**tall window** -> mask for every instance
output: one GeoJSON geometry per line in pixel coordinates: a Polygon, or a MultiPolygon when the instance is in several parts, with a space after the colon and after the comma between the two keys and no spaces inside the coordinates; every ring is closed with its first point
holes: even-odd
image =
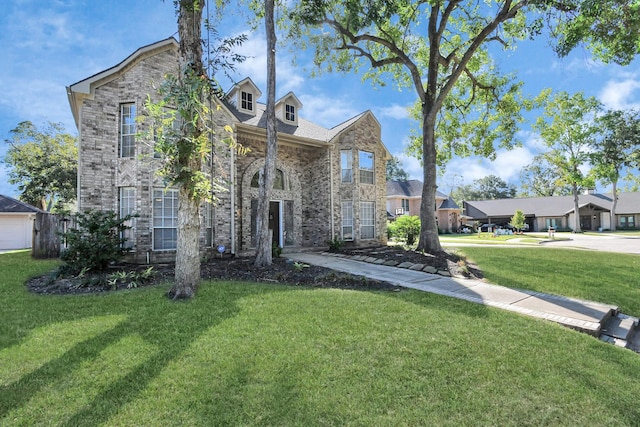
{"type": "Polygon", "coordinates": [[[402,199],[402,206],[403,214],[405,215],[409,215],[410,208],[409,207],[409,199],[402,199]]]}
{"type": "Polygon", "coordinates": [[[287,104],[285,106],[285,118],[286,120],[291,122],[295,122],[295,108],[293,105],[287,104]]]}
{"type": "Polygon", "coordinates": [[[360,151],[359,154],[359,163],[360,179],[360,183],[373,184],[374,182],[374,154],[370,152],[360,151]]]}
{"type": "Polygon", "coordinates": [[[253,111],[253,94],[248,92],[241,92],[241,109],[249,111],[253,111]]]}
{"type": "Polygon", "coordinates": [[[127,104],[121,104],[120,109],[120,157],[134,157],[135,153],[135,144],[136,124],[135,120],[136,114],[136,109],[135,104],[131,103],[127,104]]]}
{"type": "Polygon", "coordinates": [[[561,224],[561,220],[557,218],[546,218],[546,227],[547,229],[551,227],[555,228],[556,230],[561,224]]]}
{"type": "Polygon", "coordinates": [[[153,250],[169,250],[176,249],[177,243],[177,223],[178,201],[178,191],[174,189],[162,190],[164,189],[154,189],[153,208],[153,250]]]}
{"type": "Polygon", "coordinates": [[[375,202],[361,202],[360,207],[360,234],[362,239],[373,239],[375,236],[375,202]]]}
{"type": "Polygon", "coordinates": [[[349,241],[353,241],[353,203],[350,201],[342,201],[342,240],[349,241]]]}
{"type": "MultiPolygon", "coordinates": [[[[135,211],[135,187],[120,187],[119,192],[119,217],[123,218],[129,215],[133,215],[135,211]]],[[[128,226],[133,228],[128,229],[123,232],[121,237],[126,239],[123,245],[124,248],[129,249],[133,248],[134,244],[134,239],[133,218],[125,223],[128,226]]]]}
{"type": "Polygon", "coordinates": [[[352,183],[352,166],[353,156],[351,150],[341,150],[341,182],[346,183],[352,183]]]}

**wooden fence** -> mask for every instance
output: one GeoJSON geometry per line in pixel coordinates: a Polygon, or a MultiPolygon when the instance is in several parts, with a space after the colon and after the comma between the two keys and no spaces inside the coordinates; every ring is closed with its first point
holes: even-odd
{"type": "Polygon", "coordinates": [[[37,213],[34,224],[32,247],[32,257],[40,259],[51,258],[56,258],[60,256],[61,249],[65,248],[61,234],[67,231],[72,225],[73,221],[68,218],[61,215],[57,215],[43,212],[44,213],[37,213]]]}

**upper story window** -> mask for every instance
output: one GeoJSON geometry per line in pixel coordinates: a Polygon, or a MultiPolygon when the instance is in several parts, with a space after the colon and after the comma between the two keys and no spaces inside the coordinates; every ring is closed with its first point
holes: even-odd
{"type": "Polygon", "coordinates": [[[346,183],[352,183],[352,166],[353,156],[351,150],[341,150],[341,182],[346,183]]]}
{"type": "Polygon", "coordinates": [[[119,147],[120,157],[127,158],[135,156],[135,144],[136,124],[135,120],[136,116],[136,107],[134,103],[120,104],[120,142],[119,147]]]}
{"type": "MultiPolygon", "coordinates": [[[[282,170],[276,168],[273,186],[273,190],[285,190],[285,183],[284,174],[282,170]]],[[[262,170],[261,171],[256,172],[252,178],[251,185],[252,188],[259,188],[259,181],[262,170]]]]}
{"type": "Polygon", "coordinates": [[[370,152],[360,151],[359,154],[359,165],[360,179],[360,183],[373,184],[374,182],[374,154],[370,152]]]}
{"type": "Polygon", "coordinates": [[[254,105],[253,94],[249,92],[243,91],[241,93],[241,109],[244,110],[250,111],[254,111],[254,105]]]}
{"type": "Polygon", "coordinates": [[[285,120],[290,122],[294,122],[296,121],[295,110],[295,106],[290,104],[286,104],[285,107],[285,120]]]}

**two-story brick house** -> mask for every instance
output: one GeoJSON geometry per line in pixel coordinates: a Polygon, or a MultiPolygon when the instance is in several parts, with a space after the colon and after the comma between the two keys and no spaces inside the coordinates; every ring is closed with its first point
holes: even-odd
{"type": "MultiPolygon", "coordinates": [[[[153,142],[140,137],[146,125],[135,118],[145,114],[144,105],[148,97],[158,100],[156,88],[162,81],[165,73],[177,73],[177,41],[171,38],[141,48],[115,66],[71,85],[67,89],[70,105],[79,131],[78,210],[116,210],[123,216],[132,212],[139,215],[134,221],[128,236],[133,258],[139,262],[167,260],[174,256],[176,244],[177,190],[166,187],[157,172],[161,160],[154,155],[153,142]]],[[[276,179],[270,205],[270,225],[274,241],[285,250],[325,247],[330,239],[338,238],[359,246],[377,244],[386,242],[386,193],[385,164],[390,155],[381,140],[380,124],[369,110],[328,129],[300,117],[301,103],[292,91],[277,101],[278,154],[276,179]]],[[[205,172],[225,179],[225,189],[214,194],[218,201],[202,206],[201,246],[204,252],[224,246],[226,253],[250,253],[255,246],[255,225],[259,174],[263,167],[266,141],[265,105],[258,102],[261,92],[249,77],[232,86],[225,100],[214,101],[212,121],[217,131],[212,142],[215,155],[205,172]],[[251,151],[241,155],[220,141],[226,135],[225,126],[231,126],[236,141],[251,151]]]]}

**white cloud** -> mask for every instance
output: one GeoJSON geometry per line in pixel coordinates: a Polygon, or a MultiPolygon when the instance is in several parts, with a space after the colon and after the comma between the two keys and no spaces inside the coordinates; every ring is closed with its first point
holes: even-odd
{"type": "Polygon", "coordinates": [[[518,180],[521,169],[531,163],[533,156],[532,151],[526,147],[519,147],[511,150],[500,150],[497,154],[496,159],[492,161],[488,159],[478,157],[462,158],[455,158],[446,166],[446,175],[458,175],[462,177],[464,184],[472,184],[473,181],[490,175],[494,175],[499,177],[508,183],[513,183],[518,180]]]}
{"type": "Polygon", "coordinates": [[[524,147],[530,148],[529,151],[537,152],[546,150],[547,148],[546,143],[542,139],[540,135],[536,132],[528,131],[520,131],[516,134],[522,142],[524,147]]]}
{"type": "Polygon", "coordinates": [[[324,127],[331,128],[355,116],[361,112],[354,107],[351,102],[343,98],[331,97],[326,95],[310,94],[298,95],[303,105],[303,110],[300,115],[324,127]]]}
{"type": "MultiPolygon", "coordinates": [[[[258,33],[254,33],[238,50],[239,54],[245,55],[248,58],[243,62],[237,65],[237,75],[239,75],[239,80],[249,76],[259,88],[265,93],[267,73],[267,63],[266,40],[258,33]]],[[[301,74],[300,70],[293,67],[291,63],[291,58],[285,49],[278,49],[276,56],[276,75],[278,96],[282,96],[290,91],[294,91],[302,87],[305,80],[301,74]]]]}
{"type": "Polygon", "coordinates": [[[635,91],[640,88],[640,81],[630,76],[622,80],[609,80],[602,89],[599,94],[598,97],[608,109],[622,109],[638,108],[640,104],[637,100],[635,91]]]}
{"type": "Polygon", "coordinates": [[[397,157],[402,168],[408,174],[410,179],[414,179],[422,181],[424,176],[422,167],[421,162],[418,158],[409,156],[403,152],[399,153],[391,153],[397,157]]]}
{"type": "Polygon", "coordinates": [[[398,120],[409,119],[408,106],[403,106],[394,103],[390,106],[386,107],[382,107],[378,109],[376,115],[382,118],[386,117],[398,120]]]}

